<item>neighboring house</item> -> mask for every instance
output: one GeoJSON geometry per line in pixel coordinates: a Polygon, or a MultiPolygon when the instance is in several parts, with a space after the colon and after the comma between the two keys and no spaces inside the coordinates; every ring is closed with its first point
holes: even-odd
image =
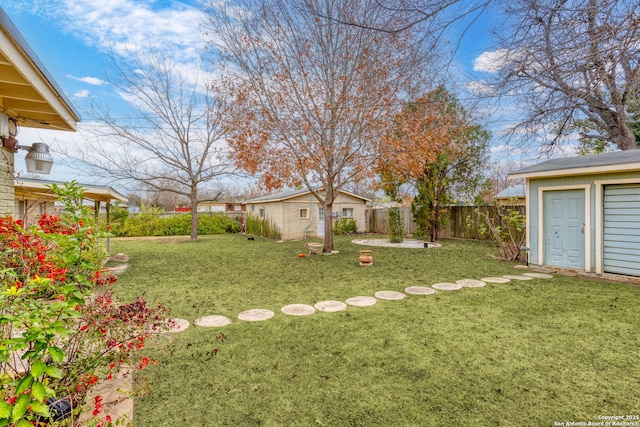
{"type": "Polygon", "coordinates": [[[244,203],[234,202],[215,201],[207,200],[202,201],[198,202],[198,209],[197,209],[199,213],[207,213],[216,212],[225,213],[228,215],[236,214],[241,215],[246,212],[246,207],[244,203]]]}
{"type": "Polygon", "coordinates": [[[334,219],[341,218],[354,218],[358,231],[365,231],[365,212],[366,204],[372,201],[367,198],[341,190],[333,204],[333,213],[325,213],[323,208],[308,189],[286,191],[253,199],[246,202],[247,214],[269,221],[280,231],[282,240],[292,240],[324,236],[324,226],[328,215],[333,215],[334,219]]]}
{"type": "Polygon", "coordinates": [[[525,184],[515,184],[517,185],[512,185],[506,188],[500,192],[495,196],[495,200],[501,205],[506,206],[524,206],[526,202],[525,191],[525,184]]]}
{"type": "MultiPolygon", "coordinates": [[[[13,215],[15,200],[14,177],[14,154],[18,148],[17,134],[20,127],[27,127],[67,131],[75,131],[80,116],[55,82],[4,11],[0,7],[0,178],[0,216],[13,215]]],[[[36,141],[21,141],[21,144],[31,144],[36,141]]]]}
{"type": "MultiPolygon", "coordinates": [[[[12,214],[15,219],[22,219],[27,224],[32,224],[44,213],[48,213],[52,214],[57,213],[55,202],[57,197],[50,188],[50,185],[54,183],[62,186],[62,183],[53,181],[27,178],[16,178],[14,182],[15,202],[14,210],[12,214]]],[[[101,211],[102,203],[104,203],[105,211],[109,215],[113,201],[117,201],[126,205],[128,201],[127,197],[121,194],[109,186],[89,185],[79,183],[84,189],[85,200],[92,202],[94,211],[98,213],[101,211]]]]}
{"type": "Polygon", "coordinates": [[[640,149],[550,160],[510,174],[509,178],[526,178],[527,242],[530,252],[530,264],[570,268],[598,274],[609,273],[633,276],[640,276],[640,149]]]}

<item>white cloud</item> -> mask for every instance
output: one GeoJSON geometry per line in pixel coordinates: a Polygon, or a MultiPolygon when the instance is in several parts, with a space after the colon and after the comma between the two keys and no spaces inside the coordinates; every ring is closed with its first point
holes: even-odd
{"type": "Polygon", "coordinates": [[[485,96],[490,95],[495,95],[496,93],[495,89],[488,83],[484,81],[472,81],[465,84],[465,86],[472,94],[485,96]]]}
{"type": "Polygon", "coordinates": [[[106,84],[106,82],[98,78],[94,77],[87,76],[83,77],[77,77],[70,74],[68,74],[65,76],[74,80],[78,81],[92,85],[99,86],[106,84]]]}
{"type": "Polygon", "coordinates": [[[205,44],[200,27],[206,18],[203,11],[179,1],[175,1],[167,3],[149,0],[112,0],[106,1],[84,0],[65,0],[58,2],[51,2],[47,0],[34,0],[40,13],[60,21],[65,30],[83,40],[85,44],[126,57],[134,50],[140,49],[149,50],[157,49],[172,55],[179,62],[190,62],[200,58],[194,58],[205,44]]]}
{"type": "Polygon", "coordinates": [[[500,49],[493,51],[486,51],[481,54],[474,60],[473,67],[474,71],[480,71],[484,72],[495,73],[501,70],[511,62],[512,62],[512,53],[506,49],[500,49]]]}
{"type": "Polygon", "coordinates": [[[73,97],[76,98],[86,98],[88,97],[90,93],[89,90],[83,89],[85,90],[81,90],[73,94],[73,97]]]}

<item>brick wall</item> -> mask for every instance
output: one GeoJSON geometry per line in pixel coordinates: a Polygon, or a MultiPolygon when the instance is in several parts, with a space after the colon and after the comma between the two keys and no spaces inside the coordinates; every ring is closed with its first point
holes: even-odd
{"type": "Polygon", "coordinates": [[[0,147],[0,216],[13,216],[15,203],[14,182],[14,153],[2,147],[0,147]]]}

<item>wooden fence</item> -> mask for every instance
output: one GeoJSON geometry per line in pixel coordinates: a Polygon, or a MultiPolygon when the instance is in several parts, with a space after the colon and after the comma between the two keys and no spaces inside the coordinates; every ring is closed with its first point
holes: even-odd
{"type": "MultiPolygon", "coordinates": [[[[441,238],[451,237],[483,240],[490,239],[489,234],[480,234],[480,229],[484,222],[484,215],[494,218],[499,214],[497,210],[494,206],[450,206],[448,209],[449,225],[439,232],[441,238]]],[[[390,234],[388,222],[387,208],[370,209],[365,212],[366,231],[371,233],[390,234]]],[[[417,232],[417,227],[414,221],[409,207],[402,207],[400,210],[403,221],[405,234],[409,235],[417,232]]],[[[525,214],[525,206],[504,206],[508,210],[516,210],[523,215],[525,214]]]]}

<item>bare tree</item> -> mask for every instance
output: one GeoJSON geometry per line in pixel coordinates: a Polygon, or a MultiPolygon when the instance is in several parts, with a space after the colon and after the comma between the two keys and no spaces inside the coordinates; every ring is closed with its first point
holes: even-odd
{"type": "Polygon", "coordinates": [[[519,104],[527,118],[514,128],[515,132],[524,131],[528,134],[538,134],[546,138],[547,147],[552,147],[562,138],[577,130],[581,132],[581,137],[608,141],[621,150],[638,148],[630,122],[630,107],[640,92],[640,0],[513,0],[505,10],[508,23],[500,33],[502,49],[493,53],[499,63],[493,64],[499,69],[501,93],[523,96],[525,102],[519,104]],[[589,124],[584,127],[585,119],[589,124]]]}
{"type": "Polygon", "coordinates": [[[223,84],[233,101],[233,108],[230,112],[229,142],[239,167],[258,176],[265,188],[304,185],[309,189],[325,210],[324,252],[333,250],[332,206],[341,189],[349,183],[356,183],[373,176],[373,165],[384,150],[380,143],[402,96],[411,96],[413,88],[423,82],[425,53],[422,44],[417,43],[417,27],[395,35],[337,22],[337,18],[362,22],[371,27],[390,25],[401,19],[402,14],[389,14],[377,7],[374,0],[239,0],[232,7],[212,1],[209,9],[211,38],[230,65],[223,84]]]}
{"type": "Polygon", "coordinates": [[[118,117],[102,106],[94,106],[94,112],[97,122],[86,128],[88,144],[67,155],[80,160],[97,175],[113,181],[134,181],[159,193],[170,192],[189,200],[191,209],[191,240],[197,239],[197,214],[198,192],[204,184],[229,176],[235,171],[232,161],[228,159],[222,120],[227,110],[227,105],[221,98],[215,97],[207,86],[198,83],[199,76],[182,72],[177,64],[159,55],[139,55],[133,65],[117,63],[118,71],[116,76],[108,80],[129,103],[130,108],[126,117],[118,117]]]}

